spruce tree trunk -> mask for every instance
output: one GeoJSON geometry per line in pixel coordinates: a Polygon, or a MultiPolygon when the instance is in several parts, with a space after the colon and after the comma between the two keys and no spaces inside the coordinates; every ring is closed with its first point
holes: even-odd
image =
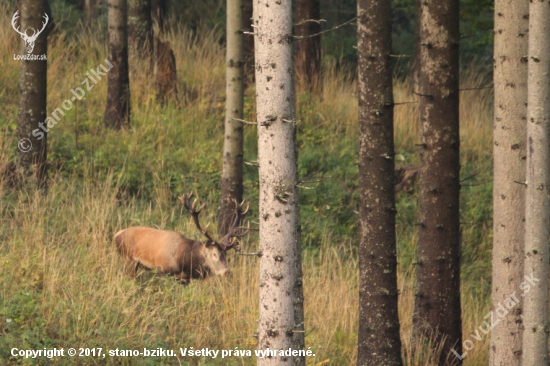
{"type": "MultiPolygon", "coordinates": [[[[296,73],[307,90],[312,91],[318,90],[321,84],[321,36],[307,38],[296,41],[295,46],[295,65],[296,73]]],[[[320,0],[296,0],[296,21],[298,24],[295,28],[295,35],[307,37],[320,32],[321,27],[319,22],[311,21],[320,19],[320,0]],[[305,21],[303,24],[299,24],[305,21]]]]}
{"type": "Polygon", "coordinates": [[[219,215],[218,231],[220,235],[226,235],[234,214],[234,206],[232,198],[241,203],[243,195],[243,123],[234,119],[243,119],[244,91],[244,71],[242,21],[242,0],[227,0],[227,38],[226,61],[226,95],[225,136],[224,140],[221,188],[221,203],[219,215]]]}
{"type": "MultiPolygon", "coordinates": [[[[525,160],[527,86],[527,65],[526,61],[528,32],[528,0],[495,0],[494,65],[494,140],[493,149],[494,171],[493,200],[493,244],[492,267],[492,310],[495,311],[505,300],[518,290],[520,284],[523,280],[525,188],[521,183],[525,181],[526,168],[525,160]]],[[[501,319],[498,325],[491,329],[490,365],[520,366],[522,349],[522,297],[520,302],[501,319]]]]}
{"type": "Polygon", "coordinates": [[[529,7],[528,85],[527,132],[526,208],[525,225],[525,256],[524,271],[526,283],[531,282],[526,279],[533,278],[529,291],[524,287],[523,338],[523,365],[542,366],[548,365],[548,287],[549,253],[548,247],[550,210],[549,194],[550,140],[550,27],[550,1],[531,1],[529,7]]]}
{"type": "Polygon", "coordinates": [[[138,57],[143,59],[152,58],[153,52],[153,35],[151,9],[151,0],[128,0],[128,36],[132,43],[132,46],[136,48],[138,57]]]}
{"type": "MultiPolygon", "coordinates": [[[[257,95],[258,149],[260,196],[259,220],[260,224],[260,307],[258,343],[259,350],[274,349],[280,350],[292,348],[295,325],[293,297],[296,271],[296,250],[299,238],[298,224],[297,159],[295,112],[295,100],[293,80],[292,44],[292,2],[288,0],[254,0],[255,48],[257,95]]],[[[293,365],[293,357],[277,356],[258,358],[258,365],[293,365]]]]}
{"type": "Polygon", "coordinates": [[[418,292],[415,297],[414,334],[422,334],[443,343],[440,364],[447,364],[448,360],[459,363],[451,352],[452,348],[460,354],[461,350],[460,263],[459,190],[460,157],[459,152],[459,101],[458,97],[459,75],[458,60],[459,52],[459,0],[442,0],[437,2],[418,1],[418,38],[416,62],[417,87],[415,92],[420,100],[420,114],[422,130],[421,147],[421,165],[419,171],[419,239],[417,253],[417,280],[418,292]]]}
{"type": "Polygon", "coordinates": [[[395,225],[395,193],[393,125],[393,98],[391,64],[390,56],[392,48],[392,30],[391,3],[387,1],[359,0],[357,10],[359,15],[369,9],[367,13],[358,18],[358,86],[359,108],[359,152],[360,232],[359,257],[360,271],[359,303],[358,366],[377,365],[402,365],[398,312],[397,268],[395,225]]]}
{"type": "Polygon", "coordinates": [[[128,66],[128,43],[127,20],[127,0],[108,0],[108,7],[109,48],[109,61],[113,66],[108,75],[108,89],[107,102],[104,120],[105,126],[119,130],[122,126],[129,125],[130,119],[130,96],[128,66]]]}
{"type": "MultiPolygon", "coordinates": [[[[48,125],[44,123],[46,118],[47,96],[47,60],[20,60],[20,77],[19,110],[17,132],[19,138],[18,147],[18,168],[25,175],[34,174],[39,184],[45,186],[47,177],[47,139],[48,125]]],[[[27,29],[29,36],[34,29],[38,32],[46,21],[44,17],[48,7],[47,0],[21,0],[18,23],[20,32],[24,33],[27,29]]],[[[47,55],[47,39],[49,28],[48,26],[37,36],[32,52],[29,53],[23,41],[20,50],[20,54],[41,55],[47,55]]],[[[50,15],[47,23],[54,22],[50,15]]]]}

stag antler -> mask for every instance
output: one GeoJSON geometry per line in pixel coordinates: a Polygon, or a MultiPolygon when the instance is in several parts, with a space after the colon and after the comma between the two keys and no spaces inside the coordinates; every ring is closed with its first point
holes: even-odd
{"type": "Polygon", "coordinates": [[[246,208],[243,212],[242,208],[244,204],[244,200],[239,204],[235,199],[231,199],[235,206],[235,217],[229,229],[228,233],[224,236],[222,240],[222,244],[226,250],[229,249],[234,248],[238,238],[241,238],[249,233],[250,230],[249,226],[247,230],[240,234],[237,234],[235,231],[240,221],[248,214],[249,208],[249,204],[248,202],[246,208]]]}
{"type": "Polygon", "coordinates": [[[192,192],[187,195],[183,195],[180,200],[187,210],[192,216],[194,220],[196,226],[202,234],[206,236],[211,242],[216,242],[208,233],[205,229],[202,229],[199,220],[198,216],[200,212],[205,206],[207,204],[203,204],[197,211],[196,206],[198,199],[195,199],[191,205],[191,198],[194,194],[192,192]]]}

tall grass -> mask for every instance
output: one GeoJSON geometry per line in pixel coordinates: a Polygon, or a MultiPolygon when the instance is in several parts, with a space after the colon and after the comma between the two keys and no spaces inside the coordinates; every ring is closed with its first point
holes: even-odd
{"type": "MultiPolygon", "coordinates": [[[[115,231],[135,224],[179,231],[190,237],[199,238],[198,232],[175,198],[186,191],[196,190],[208,204],[205,221],[215,222],[223,135],[224,83],[224,52],[217,31],[205,27],[195,32],[176,26],[167,35],[176,56],[181,101],[161,108],[154,98],[153,81],[145,63],[131,59],[132,128],[119,132],[107,131],[102,124],[107,88],[105,77],[49,133],[50,188],[47,195],[28,187],[16,191],[5,181],[0,182],[0,357],[7,365],[18,361],[10,356],[10,348],[91,347],[131,349],[188,347],[226,349],[255,349],[258,312],[258,260],[254,257],[231,255],[231,279],[212,278],[183,287],[171,279],[146,272],[133,281],[124,271],[111,239],[115,231]]],[[[299,118],[300,174],[322,180],[315,189],[300,192],[304,244],[304,279],[307,343],[317,355],[307,360],[310,365],[355,365],[358,315],[357,210],[357,111],[355,78],[349,71],[329,64],[324,71],[322,95],[314,95],[298,90],[297,101],[299,118]]],[[[481,324],[489,308],[490,280],[491,196],[491,93],[486,74],[473,67],[463,70],[461,91],[461,149],[463,183],[461,209],[463,251],[462,276],[463,329],[466,334],[481,324]]],[[[98,67],[106,57],[105,27],[85,31],[76,22],[79,13],[54,1],[54,15],[60,28],[51,36],[48,75],[48,112],[58,107],[86,76],[87,69],[98,67]]],[[[411,340],[414,287],[416,196],[404,194],[398,196],[397,215],[399,305],[404,359],[410,365],[432,365],[434,357],[428,344],[411,340]]],[[[19,37],[8,27],[0,27],[0,166],[15,159],[19,63],[9,58],[18,48],[19,37]]],[[[417,144],[420,139],[418,112],[409,77],[394,80],[396,161],[401,165],[418,164],[417,144]]],[[[252,365],[256,360],[246,358],[216,359],[171,359],[109,358],[103,359],[41,359],[39,364],[124,365],[174,364],[209,365],[252,365]]],[[[248,165],[245,170],[245,193],[254,208],[258,197],[257,169],[248,165]]],[[[466,357],[465,365],[486,364],[488,340],[485,336],[466,357]]],[[[245,127],[245,161],[256,161],[256,132],[253,126],[245,127]]],[[[254,88],[247,90],[245,119],[254,120],[254,88]]],[[[255,252],[258,248],[257,236],[252,234],[243,245],[246,251],[255,252]]],[[[0,24],[9,24],[12,9],[0,8],[0,24]]]]}

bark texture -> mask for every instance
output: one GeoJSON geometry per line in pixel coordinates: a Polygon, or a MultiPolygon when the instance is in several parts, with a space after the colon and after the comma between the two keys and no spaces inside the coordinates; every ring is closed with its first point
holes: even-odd
{"type": "MultiPolygon", "coordinates": [[[[244,35],[244,55],[245,63],[244,68],[245,82],[254,82],[255,72],[254,68],[255,64],[254,59],[254,38],[252,34],[244,35]]],[[[243,12],[242,10],[243,20],[243,31],[248,32],[253,32],[252,24],[253,8],[253,0],[242,0],[243,12]]]]}
{"type": "Polygon", "coordinates": [[[84,3],[84,20],[85,24],[90,25],[94,24],[98,17],[100,13],[100,9],[98,7],[98,0],[85,0],[84,3]]]}
{"type": "Polygon", "coordinates": [[[128,0],[128,35],[134,47],[136,47],[138,57],[143,58],[141,59],[151,58],[153,54],[153,34],[151,9],[151,0],[128,0]]]}
{"type": "Polygon", "coordinates": [[[227,0],[227,38],[226,61],[226,109],[224,126],[225,134],[222,163],[221,192],[221,202],[219,216],[218,229],[219,235],[226,235],[234,214],[234,205],[232,199],[242,202],[243,192],[243,123],[236,119],[243,119],[244,91],[244,70],[242,22],[242,0],[227,0]]]}
{"type": "Polygon", "coordinates": [[[358,366],[377,365],[402,365],[398,312],[397,267],[395,225],[395,187],[393,128],[393,99],[391,65],[390,55],[392,46],[391,3],[387,1],[371,0],[358,0],[358,15],[370,10],[358,19],[358,86],[359,108],[359,149],[360,235],[359,253],[360,275],[359,300],[358,366]]]}
{"type": "MultiPolygon", "coordinates": [[[[259,219],[260,223],[260,248],[262,255],[260,261],[260,314],[259,319],[258,346],[260,350],[292,348],[295,325],[293,295],[296,271],[295,266],[297,242],[299,240],[298,223],[297,160],[294,87],[293,83],[292,40],[292,2],[288,0],[254,0],[254,19],[257,98],[258,147],[260,197],[259,219]]],[[[293,365],[293,357],[276,355],[272,357],[258,358],[258,365],[293,365]]]]}
{"type": "MultiPolygon", "coordinates": [[[[495,0],[494,65],[494,141],[493,148],[494,170],[493,201],[493,243],[492,266],[492,310],[494,311],[509,297],[519,289],[519,284],[523,281],[525,186],[517,183],[525,182],[525,157],[527,88],[527,65],[526,61],[528,32],[528,0],[511,1],[505,0],[495,0]]],[[[523,299],[519,298],[520,302],[502,318],[498,325],[491,330],[490,365],[521,366],[522,340],[522,311],[523,299]]]]}
{"type": "MultiPolygon", "coordinates": [[[[321,36],[302,39],[295,42],[295,69],[300,81],[305,88],[310,91],[318,90],[321,85],[321,36]]],[[[320,18],[320,0],[296,0],[296,20],[295,35],[300,36],[307,37],[320,32],[321,27],[318,21],[320,18]]]]}
{"type": "Polygon", "coordinates": [[[109,61],[113,66],[108,75],[108,89],[107,102],[104,120],[105,125],[111,128],[118,129],[125,125],[129,125],[130,119],[130,95],[129,82],[128,59],[127,4],[127,0],[108,0],[108,7],[109,48],[109,61]]]}
{"type": "MultiPolygon", "coordinates": [[[[18,147],[18,163],[19,171],[25,175],[34,174],[40,185],[45,185],[47,176],[47,134],[49,130],[45,124],[47,100],[47,60],[20,60],[19,108],[17,132],[19,138],[18,147]]],[[[19,23],[21,32],[28,30],[27,34],[31,35],[33,30],[40,31],[46,21],[44,17],[47,11],[48,5],[46,0],[23,0],[20,2],[19,23]]],[[[38,36],[34,44],[34,49],[28,54],[37,55],[47,55],[47,36],[50,28],[46,27],[38,36]]],[[[19,53],[28,53],[23,40],[19,53]]],[[[50,15],[48,23],[53,21],[50,15]]]]}
{"type": "Polygon", "coordinates": [[[416,335],[423,335],[443,345],[439,364],[450,365],[460,362],[451,351],[461,352],[460,268],[459,186],[459,109],[458,98],[459,76],[458,72],[459,40],[459,0],[442,0],[437,2],[417,1],[417,28],[416,71],[417,83],[415,92],[420,100],[420,114],[422,134],[421,155],[421,165],[419,171],[419,239],[417,253],[417,281],[418,291],[415,297],[414,330],[416,335]]]}
{"type": "Polygon", "coordinates": [[[550,154],[550,40],[550,1],[530,1],[529,10],[528,82],[527,161],[526,181],[525,252],[524,273],[526,278],[533,278],[529,291],[524,288],[523,341],[523,365],[544,366],[548,365],[548,287],[549,253],[548,247],[549,233],[550,205],[548,197],[550,154]]]}

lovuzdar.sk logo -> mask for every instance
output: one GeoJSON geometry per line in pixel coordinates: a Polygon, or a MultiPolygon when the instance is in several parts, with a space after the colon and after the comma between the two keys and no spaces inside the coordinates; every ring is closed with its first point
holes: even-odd
{"type": "Polygon", "coordinates": [[[48,59],[46,55],[33,55],[32,53],[37,39],[39,35],[43,32],[46,27],[48,23],[49,19],[48,15],[45,12],[43,17],[45,20],[42,24],[42,29],[38,30],[31,27],[27,28],[24,32],[20,32],[20,25],[16,27],[16,21],[19,17],[19,11],[16,11],[12,18],[12,22],[11,23],[13,28],[21,37],[25,43],[25,46],[27,53],[26,55],[14,55],[14,60],[44,60],[48,59]],[[29,28],[32,32],[32,34],[28,36],[27,32],[29,32],[29,28]]]}

